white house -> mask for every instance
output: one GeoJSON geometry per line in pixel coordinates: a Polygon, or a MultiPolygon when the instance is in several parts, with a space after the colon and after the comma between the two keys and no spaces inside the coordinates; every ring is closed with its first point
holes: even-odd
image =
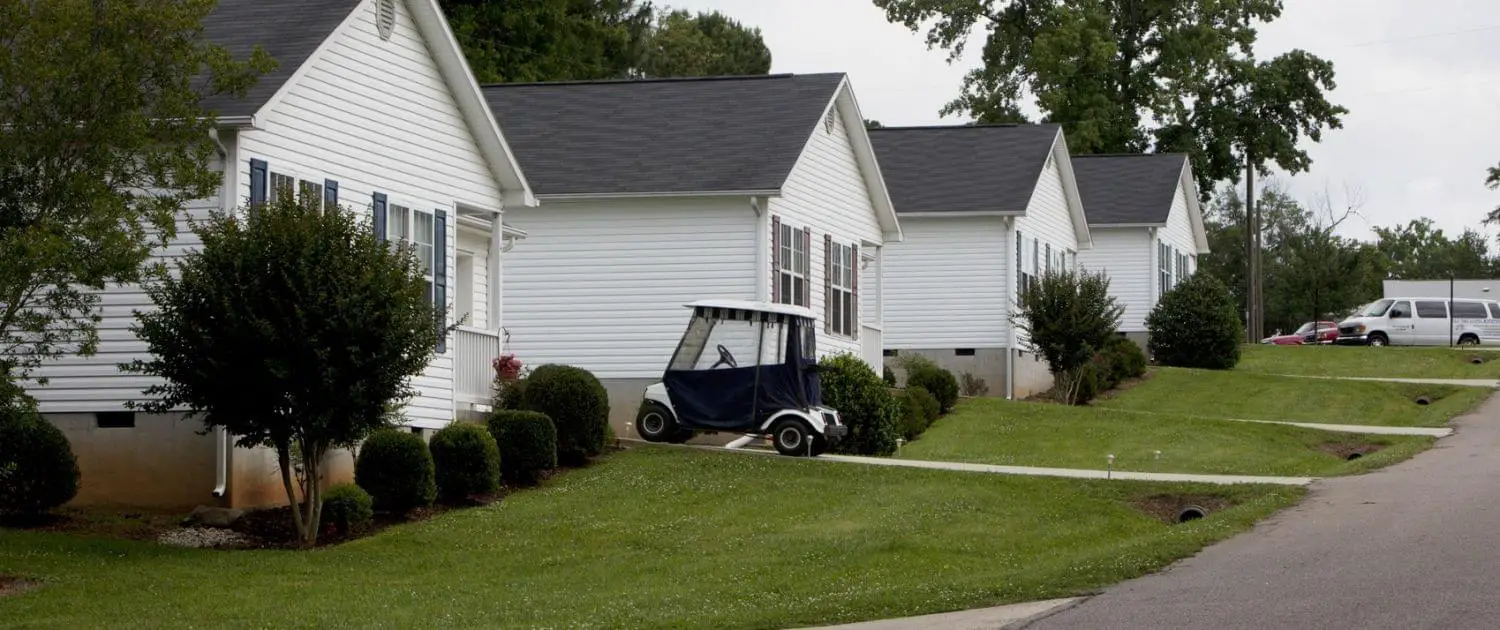
{"type": "MultiPolygon", "coordinates": [[[[435,301],[470,312],[469,326],[445,341],[441,353],[413,383],[421,393],[403,412],[416,430],[443,427],[472,402],[484,401],[493,372],[490,363],[500,349],[500,291],[500,252],[506,239],[501,210],[532,206],[536,203],[435,0],[222,0],[205,23],[205,37],[243,57],[260,44],[280,63],[244,99],[212,99],[220,121],[215,134],[223,180],[220,196],[195,202],[185,214],[202,220],[212,208],[230,211],[247,203],[286,194],[309,196],[373,214],[373,224],[389,238],[416,242],[430,272],[435,301]]],[[[278,471],[267,451],[230,448],[230,435],[198,436],[201,423],[173,415],[135,414],[124,406],[155,381],[119,372],[117,365],[143,356],[146,345],[131,333],[132,310],[152,307],[138,286],[122,286],[103,292],[99,352],[90,358],[70,357],[47,365],[38,373],[51,383],[31,389],[43,413],[66,432],[79,459],[83,482],[78,501],[180,506],[214,502],[239,507],[284,502],[278,471]]],[[[201,243],[179,219],[179,237],[158,256],[171,260],[201,243]]],[[[340,452],[330,464],[334,475],[349,474],[350,456],[340,452]]]]}
{"type": "Polygon", "coordinates": [[[608,387],[617,432],[636,416],[644,387],[660,378],[688,320],[687,303],[704,299],[758,299],[810,307],[821,319],[818,353],[853,352],[880,369],[883,248],[902,235],[848,79],[842,74],[616,81],[485,86],[484,92],[545,208],[509,211],[507,220],[529,235],[524,245],[507,255],[505,324],[512,348],[525,364],[565,363],[591,370],[608,387]]]}
{"type": "Polygon", "coordinates": [[[922,354],[957,374],[969,373],[985,380],[989,394],[1021,398],[1052,386],[1046,364],[1025,349],[1024,332],[1011,324],[1018,289],[1048,270],[1073,267],[1080,253],[1091,246],[1090,233],[1062,129],[1057,125],[993,125],[875,129],[870,132],[907,238],[885,254],[885,348],[888,355],[922,354]]]}
{"type": "Polygon", "coordinates": [[[1147,335],[1145,321],[1160,296],[1197,270],[1197,256],[1209,252],[1203,217],[1189,159],[1183,154],[1147,154],[1143,155],[1098,155],[1074,157],[1074,168],[1086,208],[1095,247],[1080,255],[1079,262],[1084,269],[1105,271],[1110,279],[1110,292],[1124,309],[1120,330],[1138,343],[1145,344],[1147,335]]]}

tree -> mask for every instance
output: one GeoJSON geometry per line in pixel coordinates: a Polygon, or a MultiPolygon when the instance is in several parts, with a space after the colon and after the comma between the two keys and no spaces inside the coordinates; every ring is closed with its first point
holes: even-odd
{"type": "Polygon", "coordinates": [[[865,119],[865,125],[867,129],[879,129],[885,127],[880,121],[872,119],[865,119]]]}
{"type": "Polygon", "coordinates": [[[1109,279],[1103,272],[1078,274],[1065,270],[1045,273],[1037,282],[1020,289],[1017,312],[1012,317],[1014,324],[1025,331],[1028,345],[1048,363],[1049,369],[1062,393],[1062,399],[1069,402],[1077,401],[1082,371],[1116,334],[1123,310],[1109,294],[1109,279]]]}
{"type": "Polygon", "coordinates": [[[442,0],[441,5],[463,48],[471,68],[481,82],[524,82],[623,78],[631,75],[642,56],[643,47],[650,37],[654,12],[651,3],[631,0],[442,0]]]}
{"type": "Polygon", "coordinates": [[[98,291],[111,284],[141,280],[152,249],[166,244],[174,236],[175,218],[187,201],[212,195],[221,181],[214,169],[213,114],[202,106],[204,96],[241,93],[274,64],[259,48],[248,60],[236,62],[225,50],[200,40],[201,22],[215,4],[209,0],[164,0],[160,2],[98,2],[90,0],[38,0],[0,5],[0,27],[8,54],[0,60],[0,167],[0,305],[0,381],[23,382],[42,361],[67,353],[89,356],[97,349],[98,291]]]}
{"type": "Polygon", "coordinates": [[[692,14],[684,9],[665,14],[653,30],[644,48],[637,72],[643,77],[673,77],[762,75],[770,73],[772,57],[758,28],[747,27],[717,12],[692,14]]]}
{"type": "MultiPolygon", "coordinates": [[[[1500,166],[1496,166],[1488,168],[1488,173],[1485,184],[1491,190],[1500,190],[1500,166]]],[[[1500,205],[1497,208],[1491,211],[1485,219],[1484,224],[1488,224],[1500,222],[1500,205]]]]}
{"type": "Polygon", "coordinates": [[[1433,224],[1432,220],[1424,217],[1402,225],[1374,228],[1377,238],[1375,246],[1385,261],[1385,270],[1393,277],[1411,279],[1474,278],[1489,277],[1496,267],[1488,249],[1488,243],[1482,234],[1469,228],[1456,238],[1451,238],[1433,224]]]}
{"type": "Polygon", "coordinates": [[[321,211],[316,200],[305,207],[288,195],[273,204],[248,209],[248,220],[214,213],[206,225],[194,225],[204,244],[179,260],[179,277],[166,276],[146,288],[158,310],[137,314],[136,334],[145,341],[153,357],[122,366],[123,370],[165,379],[143,392],[152,399],[131,406],[162,414],[184,409],[210,428],[223,427],[241,448],[268,447],[275,450],[296,528],[304,545],[315,543],[320,521],[324,456],[333,448],[352,446],[388,423],[387,409],[414,394],[407,382],[426,367],[439,339],[438,313],[430,303],[417,259],[408,247],[393,248],[347,210],[321,211]]]}

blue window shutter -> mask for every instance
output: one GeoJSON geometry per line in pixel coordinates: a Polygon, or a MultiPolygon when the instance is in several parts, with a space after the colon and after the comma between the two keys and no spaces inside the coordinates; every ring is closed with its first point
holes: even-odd
{"type": "Polygon", "coordinates": [[[373,194],[372,210],[373,218],[373,228],[378,240],[385,241],[387,237],[387,195],[377,192],[373,194]]]}
{"type": "Polygon", "coordinates": [[[268,164],[265,160],[251,159],[250,164],[250,196],[249,203],[252,209],[256,206],[265,204],[267,200],[267,190],[268,164]]]}
{"type": "Polygon", "coordinates": [[[327,179],[324,185],[324,203],[325,209],[332,209],[338,207],[338,181],[327,179]]]}
{"type": "Polygon", "coordinates": [[[439,337],[437,350],[440,354],[446,352],[447,331],[446,327],[447,313],[446,309],[447,285],[446,279],[447,229],[447,215],[445,210],[437,209],[435,213],[434,228],[434,304],[438,314],[438,331],[439,337]]]}

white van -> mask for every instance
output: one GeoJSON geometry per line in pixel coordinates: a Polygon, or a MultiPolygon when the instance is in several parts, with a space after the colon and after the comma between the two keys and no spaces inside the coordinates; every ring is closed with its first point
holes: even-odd
{"type": "Polygon", "coordinates": [[[1385,298],[1367,305],[1339,324],[1338,344],[1382,346],[1389,345],[1444,346],[1454,343],[1461,345],[1500,345],[1500,303],[1493,300],[1457,299],[1450,300],[1446,298],[1385,298]]]}

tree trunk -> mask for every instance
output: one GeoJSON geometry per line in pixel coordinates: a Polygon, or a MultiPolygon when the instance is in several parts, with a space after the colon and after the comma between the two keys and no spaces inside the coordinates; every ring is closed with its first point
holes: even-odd
{"type": "Polygon", "coordinates": [[[321,525],[322,499],[322,482],[321,464],[325,448],[321,443],[315,441],[302,443],[302,454],[304,474],[303,503],[298,507],[303,513],[299,532],[304,547],[311,547],[316,543],[321,525]]]}
{"type": "MultiPolygon", "coordinates": [[[[276,446],[279,466],[284,487],[293,516],[294,526],[300,538],[305,530],[302,515],[296,496],[296,485],[292,480],[294,473],[291,460],[290,443],[278,443],[276,446]]],[[[302,542],[305,547],[307,542],[304,536],[302,542]]]]}

